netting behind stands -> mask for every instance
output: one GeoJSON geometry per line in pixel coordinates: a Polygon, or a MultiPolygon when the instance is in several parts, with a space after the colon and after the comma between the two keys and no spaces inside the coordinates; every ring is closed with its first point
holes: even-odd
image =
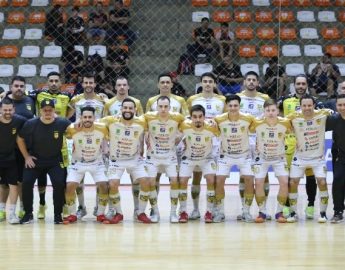
{"type": "Polygon", "coordinates": [[[326,51],[333,55],[333,62],[338,64],[341,75],[345,77],[345,55],[344,48],[345,26],[345,0],[172,0],[128,0],[123,3],[130,13],[129,28],[124,30],[118,27],[120,22],[106,23],[102,26],[102,18],[91,19],[91,14],[96,8],[95,4],[102,2],[102,8],[108,16],[117,4],[115,0],[0,0],[0,85],[7,90],[11,76],[18,74],[25,76],[30,89],[40,87],[47,81],[45,77],[49,71],[58,70],[64,75],[65,89],[71,89],[78,78],[77,74],[86,70],[97,73],[100,87],[111,91],[114,78],[118,75],[128,75],[131,89],[130,94],[141,99],[144,104],[149,97],[158,93],[157,84],[157,76],[161,73],[174,71],[188,73],[178,77],[189,95],[194,93],[201,73],[210,70],[214,70],[222,61],[218,45],[212,44],[213,53],[200,51],[194,52],[193,29],[200,27],[202,18],[209,18],[209,27],[214,30],[216,36],[221,37],[220,23],[228,23],[232,43],[225,50],[222,56],[226,56],[230,47],[231,60],[240,66],[243,73],[251,69],[259,73],[262,85],[269,58],[276,56],[280,65],[284,67],[287,75],[286,87],[288,91],[293,76],[299,73],[309,73],[326,51]],[[78,16],[83,17],[85,31],[78,33],[78,22],[70,23],[69,28],[73,31],[68,34],[67,28],[68,20],[74,14],[73,6],[79,6],[78,16]],[[61,23],[58,19],[60,15],[52,13],[53,6],[58,4],[62,6],[61,23]],[[101,25],[105,31],[89,30],[96,21],[101,25]],[[62,59],[66,53],[70,55],[73,47],[82,54],[74,53],[72,59],[62,59]],[[47,20],[56,20],[55,25],[46,30],[47,20]],[[71,65],[65,68],[67,62],[75,61],[76,66],[71,65]],[[181,61],[188,66],[177,66],[181,61]],[[95,53],[101,57],[89,57],[95,53]],[[186,56],[191,62],[183,61],[186,56]]]}

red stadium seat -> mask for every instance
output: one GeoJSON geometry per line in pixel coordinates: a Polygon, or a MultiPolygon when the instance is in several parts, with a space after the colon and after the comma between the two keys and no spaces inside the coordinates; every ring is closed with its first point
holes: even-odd
{"type": "Polygon", "coordinates": [[[278,56],[278,50],[277,45],[264,45],[260,47],[260,52],[261,56],[266,57],[271,57],[278,56]]]}
{"type": "Polygon", "coordinates": [[[45,23],[46,19],[46,15],[44,11],[38,11],[34,12],[31,12],[29,15],[28,22],[32,24],[38,24],[45,23]]]}
{"type": "Polygon", "coordinates": [[[15,12],[10,12],[8,13],[7,22],[9,24],[21,24],[25,22],[25,16],[23,12],[19,11],[13,11],[15,12]]]}
{"type": "Polygon", "coordinates": [[[250,4],[249,0],[233,0],[232,3],[232,4],[234,7],[238,7],[249,6],[250,4]]]}
{"type": "Polygon", "coordinates": [[[344,57],[345,55],[344,45],[327,45],[326,48],[326,52],[330,54],[333,57],[344,57]]]}
{"type": "Polygon", "coordinates": [[[9,45],[5,46],[1,46],[0,49],[0,58],[16,58],[18,54],[18,47],[14,45],[9,45]]]}
{"type": "Polygon", "coordinates": [[[254,57],[256,56],[256,52],[255,47],[254,45],[243,45],[239,46],[239,55],[242,57],[249,58],[254,57]]]}
{"type": "Polygon", "coordinates": [[[276,14],[276,20],[282,22],[293,22],[295,21],[295,17],[293,12],[291,11],[283,11],[279,12],[279,10],[276,14]]]}
{"type": "Polygon", "coordinates": [[[0,7],[7,7],[9,4],[9,0],[0,0],[0,7]]]}
{"type": "Polygon", "coordinates": [[[192,6],[197,7],[209,6],[208,5],[208,0],[192,0],[192,6]]]}
{"type": "Polygon", "coordinates": [[[237,39],[242,39],[246,40],[253,39],[254,37],[253,29],[252,28],[244,27],[237,27],[235,30],[235,35],[237,39]]]}
{"type": "Polygon", "coordinates": [[[229,6],[229,1],[227,0],[212,0],[212,6],[220,7],[224,7],[229,6]]]}
{"type": "Polygon", "coordinates": [[[251,22],[252,20],[252,16],[251,12],[247,11],[235,11],[235,21],[238,22],[242,23],[247,22],[251,22]]]}
{"type": "Polygon", "coordinates": [[[296,29],[292,28],[281,28],[280,31],[280,38],[283,40],[293,40],[297,38],[296,29]]]}
{"type": "Polygon", "coordinates": [[[312,6],[312,4],[311,0],[294,0],[293,4],[295,5],[293,6],[301,7],[305,7],[312,6]]]}
{"type": "Polygon", "coordinates": [[[255,14],[255,20],[258,22],[265,22],[263,23],[272,22],[273,20],[273,16],[271,11],[257,11],[255,14]]]}
{"type": "Polygon", "coordinates": [[[25,7],[29,5],[29,1],[27,0],[12,0],[11,5],[11,6],[16,7],[25,7]]]}
{"type": "Polygon", "coordinates": [[[230,22],[231,20],[231,15],[229,11],[215,11],[214,13],[213,11],[212,17],[213,21],[221,23],[224,22],[230,22]]]}
{"type": "Polygon", "coordinates": [[[53,0],[53,6],[58,5],[62,6],[64,7],[69,5],[69,0],[53,0]]]}
{"type": "Polygon", "coordinates": [[[275,37],[275,33],[273,28],[266,27],[262,27],[257,29],[257,36],[261,39],[274,39],[275,37]]]}
{"type": "Polygon", "coordinates": [[[284,7],[290,6],[291,4],[290,0],[273,0],[273,5],[277,7],[281,6],[284,7]]]}
{"type": "Polygon", "coordinates": [[[340,32],[337,28],[333,27],[331,28],[323,28],[321,31],[321,35],[322,35],[324,39],[332,40],[333,39],[337,39],[341,38],[341,36],[340,32]]]}
{"type": "Polygon", "coordinates": [[[314,3],[315,6],[322,7],[328,7],[332,5],[331,1],[329,0],[315,0],[314,3]]]}

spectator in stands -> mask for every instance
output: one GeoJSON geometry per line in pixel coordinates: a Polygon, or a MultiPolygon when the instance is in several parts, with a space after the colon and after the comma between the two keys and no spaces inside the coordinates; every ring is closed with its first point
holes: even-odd
{"type": "MultiPolygon", "coordinates": [[[[101,84],[104,79],[104,65],[102,57],[97,53],[88,56],[84,65],[83,72],[88,74],[92,74],[95,77],[97,85],[101,84]]],[[[94,90],[97,91],[97,90],[98,89],[94,90]]]]}
{"type": "Polygon", "coordinates": [[[105,12],[104,13],[102,2],[97,2],[95,8],[95,10],[90,14],[89,18],[89,30],[88,30],[86,35],[89,42],[91,45],[96,39],[97,43],[103,43],[104,40],[106,36],[106,30],[105,30],[107,26],[108,18],[105,12]]]}
{"type": "Polygon", "coordinates": [[[286,75],[284,67],[280,66],[278,62],[278,57],[274,56],[268,62],[269,65],[264,76],[264,81],[262,87],[262,92],[266,93],[268,95],[273,99],[277,99],[285,94],[286,84],[286,75]]]}
{"type": "Polygon", "coordinates": [[[234,37],[234,33],[230,31],[228,23],[221,23],[220,31],[216,33],[215,37],[217,44],[218,42],[219,50],[219,54],[222,60],[223,60],[225,56],[229,56],[232,57],[233,49],[234,37]]]}
{"type": "Polygon", "coordinates": [[[130,71],[125,61],[122,60],[118,58],[116,58],[108,60],[107,66],[105,69],[105,77],[104,79],[105,83],[109,83],[113,85],[115,85],[115,84],[117,77],[128,77],[130,71]]]}
{"type": "Polygon", "coordinates": [[[234,63],[233,64],[232,57],[228,55],[226,56],[225,56],[222,62],[219,66],[218,65],[214,71],[214,72],[217,77],[218,83],[218,88],[221,92],[224,95],[235,94],[241,91],[242,81],[243,83],[243,77],[240,68],[240,66],[234,63]]]}
{"type": "Polygon", "coordinates": [[[46,18],[44,34],[47,38],[53,42],[55,41],[56,45],[62,45],[62,44],[64,40],[64,30],[63,13],[62,15],[63,10],[61,6],[56,4],[46,16],[46,18]]]}
{"type": "Polygon", "coordinates": [[[209,20],[207,17],[203,17],[201,21],[201,26],[195,29],[193,33],[193,38],[195,42],[194,44],[186,46],[189,54],[192,58],[193,61],[196,62],[198,58],[198,56],[202,55],[208,59],[213,51],[214,49],[214,45],[215,41],[214,36],[214,32],[212,28],[209,28],[209,20]]]}
{"type": "Polygon", "coordinates": [[[186,92],[186,91],[182,85],[182,84],[178,82],[178,76],[177,72],[174,71],[169,73],[173,84],[171,91],[172,94],[185,98],[187,97],[186,92]]]}
{"type": "Polygon", "coordinates": [[[83,37],[85,28],[85,24],[83,19],[79,14],[80,10],[79,7],[73,7],[72,10],[72,17],[69,18],[67,22],[66,30],[68,46],[81,44],[83,41],[83,37]]]}
{"type": "Polygon", "coordinates": [[[70,46],[68,47],[67,47],[62,56],[61,61],[65,63],[64,69],[65,83],[76,83],[78,82],[78,78],[83,72],[84,58],[82,52],[75,50],[74,46],[70,46]]]}
{"type": "Polygon", "coordinates": [[[310,86],[311,94],[315,95],[323,93],[327,93],[327,96],[330,97],[334,95],[334,91],[337,87],[338,83],[337,82],[340,76],[339,69],[337,65],[332,63],[331,54],[325,53],[321,60],[312,71],[310,78],[310,86]]]}
{"type": "MultiPolygon", "coordinates": [[[[328,99],[324,102],[323,103],[325,108],[328,108],[334,110],[332,111],[337,111],[336,106],[336,97],[332,97],[334,98],[328,99]]],[[[344,81],[340,83],[337,90],[337,96],[345,94],[345,81],[344,81]]]]}
{"type": "Polygon", "coordinates": [[[116,62],[120,63],[123,68],[127,67],[128,69],[129,60],[128,47],[119,45],[120,44],[113,44],[115,45],[108,46],[107,59],[108,61],[112,62],[116,61],[116,62]]]}
{"type": "Polygon", "coordinates": [[[128,46],[131,46],[136,39],[136,35],[135,34],[129,27],[130,18],[130,14],[129,10],[125,7],[124,8],[123,1],[121,0],[115,0],[114,5],[114,9],[110,11],[109,16],[109,27],[110,25],[107,35],[107,39],[108,39],[107,43],[110,45],[120,36],[125,36],[127,43],[128,46]]]}

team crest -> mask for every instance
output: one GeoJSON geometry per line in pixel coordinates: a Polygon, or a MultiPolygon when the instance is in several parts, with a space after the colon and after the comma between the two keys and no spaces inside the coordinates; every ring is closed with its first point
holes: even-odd
{"type": "Polygon", "coordinates": [[[26,104],[26,106],[27,110],[31,111],[32,109],[32,108],[30,104],[26,104]]]}
{"type": "Polygon", "coordinates": [[[283,133],[279,132],[278,134],[278,138],[281,139],[283,137],[283,133]]]}
{"type": "Polygon", "coordinates": [[[139,131],[134,131],[134,137],[137,138],[139,137],[139,131]]]}
{"type": "Polygon", "coordinates": [[[174,129],[175,128],[171,127],[169,129],[169,133],[172,133],[174,129]]]}
{"type": "Polygon", "coordinates": [[[59,134],[58,131],[54,131],[54,138],[57,139],[59,138],[59,134]]]}
{"type": "Polygon", "coordinates": [[[261,137],[264,138],[265,137],[265,133],[263,132],[261,132],[261,137]]]}
{"type": "Polygon", "coordinates": [[[211,164],[211,168],[214,170],[218,169],[217,168],[216,164],[212,162],[211,164]]]}
{"type": "Polygon", "coordinates": [[[301,122],[299,122],[299,127],[303,127],[303,123],[301,122]]]}
{"type": "Polygon", "coordinates": [[[98,137],[96,140],[96,144],[100,144],[100,139],[98,137]]]}
{"type": "Polygon", "coordinates": [[[316,122],[319,126],[321,123],[321,119],[316,119],[316,122]]]}
{"type": "Polygon", "coordinates": [[[12,128],[12,135],[15,135],[17,131],[16,128],[12,128]]]}
{"type": "Polygon", "coordinates": [[[210,141],[210,137],[205,137],[205,142],[209,142],[210,141]]]}

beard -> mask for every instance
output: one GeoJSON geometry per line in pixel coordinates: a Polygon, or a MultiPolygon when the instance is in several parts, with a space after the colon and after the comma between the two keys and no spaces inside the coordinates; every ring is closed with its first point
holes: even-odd
{"type": "Polygon", "coordinates": [[[130,112],[124,112],[126,113],[122,113],[122,115],[123,119],[128,120],[129,120],[133,119],[134,115],[134,113],[130,112]]]}

